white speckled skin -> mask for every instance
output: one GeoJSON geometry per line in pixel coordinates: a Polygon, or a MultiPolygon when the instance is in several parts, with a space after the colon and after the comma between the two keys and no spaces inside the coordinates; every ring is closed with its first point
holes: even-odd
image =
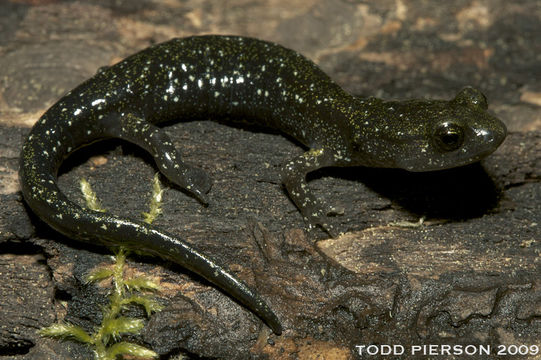
{"type": "Polygon", "coordinates": [[[151,47],[101,71],[62,98],[41,117],[31,131],[21,153],[20,179],[25,200],[36,214],[56,230],[72,238],[143,249],[178,263],[211,281],[238,300],[259,316],[278,334],[283,330],[278,318],[260,297],[225,270],[178,238],[145,224],[81,208],[67,199],[58,189],[56,175],[61,162],[75,149],[101,139],[118,137],[139,145],[151,153],[163,174],[204,202],[211,183],[205,173],[184,163],[166,133],[154,124],[174,119],[217,118],[246,119],[284,132],[308,147],[309,151],[285,164],[282,178],[290,196],[309,224],[316,224],[333,233],[321,205],[309,191],[305,178],[308,172],[327,166],[355,166],[401,167],[412,171],[424,171],[454,167],[477,161],[495,150],[505,137],[505,126],[486,112],[486,100],[480,92],[466,87],[452,101],[434,101],[414,100],[398,102],[356,98],[345,92],[313,63],[295,52],[275,44],[249,38],[218,36],[201,36],[174,40],[151,47]]]}

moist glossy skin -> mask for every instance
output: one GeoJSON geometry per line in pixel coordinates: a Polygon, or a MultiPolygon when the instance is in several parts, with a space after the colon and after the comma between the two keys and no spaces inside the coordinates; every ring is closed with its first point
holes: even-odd
{"type": "Polygon", "coordinates": [[[145,250],[178,263],[211,281],[259,316],[279,335],[282,330],[280,321],[264,301],[242,282],[178,237],[146,224],[81,208],[63,195],[57,185],[57,171],[62,161],[75,149],[101,139],[116,137],[138,144],[153,155],[161,172],[171,180],[204,202],[212,182],[203,171],[184,163],[166,133],[154,124],[174,119],[205,118],[226,118],[251,121],[279,130],[296,139],[310,149],[306,153],[287,162],[283,168],[282,180],[291,198],[310,225],[319,225],[334,235],[334,230],[326,219],[326,212],[309,190],[305,178],[307,173],[326,166],[351,166],[396,167],[414,171],[426,171],[455,167],[477,161],[494,151],[506,136],[506,128],[500,121],[487,113],[486,98],[474,88],[465,88],[451,101],[410,100],[401,102],[356,98],[344,91],[313,63],[297,53],[275,44],[244,37],[203,36],[173,40],[148,48],[99,73],[70,92],[49,109],[32,128],[21,154],[20,179],[25,200],[38,216],[59,232],[76,239],[145,250]]]}

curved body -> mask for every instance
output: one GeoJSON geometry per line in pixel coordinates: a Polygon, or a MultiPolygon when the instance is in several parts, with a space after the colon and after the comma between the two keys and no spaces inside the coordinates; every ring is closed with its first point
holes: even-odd
{"type": "Polygon", "coordinates": [[[415,100],[400,102],[387,102],[373,98],[359,99],[345,92],[313,63],[297,53],[276,44],[249,38],[220,36],[202,36],[173,40],[148,48],[100,72],[64,96],[41,117],[31,131],[21,153],[20,179],[25,200],[38,216],[59,232],[76,239],[98,241],[147,251],[178,263],[208,279],[257,314],[278,334],[282,331],[279,320],[262,299],[224,269],[177,237],[142,223],[82,208],[67,199],[58,188],[56,176],[61,162],[75,149],[101,139],[117,137],[142,146],[153,155],[161,172],[171,180],[203,201],[210,187],[210,181],[203,171],[183,163],[166,133],[154,124],[175,119],[202,118],[246,119],[281,131],[293,137],[310,149],[303,156],[293,159],[284,166],[282,179],[291,197],[309,223],[319,225],[332,233],[321,206],[309,191],[304,178],[307,173],[324,166],[349,166],[356,165],[405,168],[416,172],[458,166],[479,160],[496,149],[505,136],[505,125],[487,113],[485,97],[474,89],[466,88],[450,101],[415,100]]]}

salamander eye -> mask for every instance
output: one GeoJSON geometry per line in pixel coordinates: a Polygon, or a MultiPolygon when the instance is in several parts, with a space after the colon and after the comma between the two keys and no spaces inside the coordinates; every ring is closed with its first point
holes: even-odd
{"type": "Polygon", "coordinates": [[[463,143],[464,137],[464,133],[463,128],[459,125],[455,123],[451,122],[445,122],[438,125],[435,130],[434,135],[435,142],[437,146],[441,149],[445,151],[452,151],[458,149],[463,143]]]}

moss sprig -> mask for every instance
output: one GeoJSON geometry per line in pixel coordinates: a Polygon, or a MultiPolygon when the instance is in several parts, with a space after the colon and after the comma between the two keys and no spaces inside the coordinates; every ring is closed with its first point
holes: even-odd
{"type": "MultiPolygon", "coordinates": [[[[143,307],[147,316],[159,311],[163,308],[155,299],[154,293],[160,289],[159,284],[153,280],[144,276],[127,276],[125,272],[126,260],[129,251],[122,247],[114,248],[114,263],[107,267],[99,268],[89,273],[86,278],[87,282],[92,283],[110,280],[112,288],[108,297],[109,301],[108,305],[102,308],[102,320],[100,325],[90,334],[80,327],[69,323],[60,322],[39,330],[42,336],[58,338],[65,340],[69,339],[83,343],[91,347],[95,355],[95,360],[114,360],[121,355],[129,355],[144,358],[157,358],[158,354],[153,351],[135,343],[120,341],[123,334],[138,334],[144,326],[144,320],[140,319],[122,316],[122,311],[131,306],[135,305],[143,307]]],[[[150,224],[161,214],[161,207],[163,192],[157,173],[153,178],[152,194],[148,212],[143,213],[144,221],[150,224]]],[[[81,190],[88,208],[95,211],[106,212],[86,179],[81,179],[80,184],[81,190]]]]}
{"type": "Polygon", "coordinates": [[[149,224],[150,224],[161,214],[162,210],[161,211],[162,198],[164,190],[161,188],[161,184],[159,180],[159,175],[160,174],[156,173],[153,179],[153,184],[151,200],[149,206],[149,212],[143,212],[144,221],[149,224]]]}

